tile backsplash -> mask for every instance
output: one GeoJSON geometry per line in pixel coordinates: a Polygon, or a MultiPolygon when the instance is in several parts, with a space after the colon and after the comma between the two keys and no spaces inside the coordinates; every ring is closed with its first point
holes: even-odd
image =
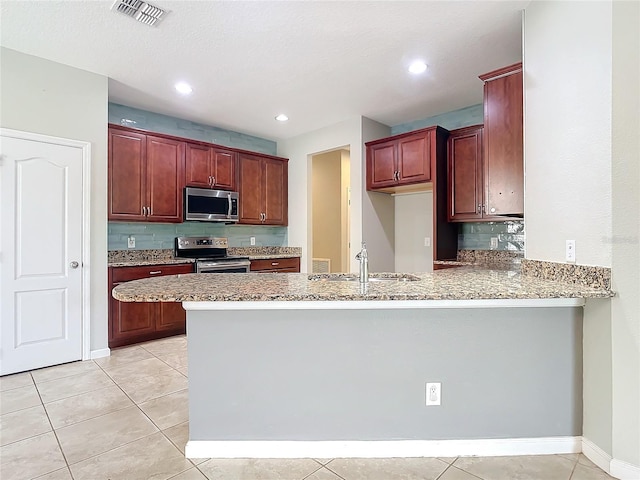
{"type": "Polygon", "coordinates": [[[520,220],[516,221],[496,222],[480,222],[474,223],[470,222],[460,223],[458,233],[458,249],[475,250],[496,250],[505,251],[524,252],[525,240],[524,222],[520,220]],[[492,238],[497,238],[497,246],[493,249],[491,243],[492,238]]]}
{"type": "Polygon", "coordinates": [[[180,236],[215,236],[228,237],[229,247],[245,247],[250,246],[250,237],[255,237],[255,246],[288,246],[287,227],[252,226],[248,225],[228,225],[216,223],[196,222],[185,222],[180,224],[108,222],[108,250],[133,250],[128,248],[128,240],[130,236],[135,238],[135,250],[173,249],[175,237],[180,236]]]}

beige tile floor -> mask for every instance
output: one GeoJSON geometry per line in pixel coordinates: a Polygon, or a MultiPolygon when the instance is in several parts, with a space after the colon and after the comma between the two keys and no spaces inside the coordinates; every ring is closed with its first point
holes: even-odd
{"type": "Polygon", "coordinates": [[[0,476],[2,480],[44,479],[53,480],[207,480],[303,480],[563,480],[602,480],[611,478],[580,454],[509,457],[414,458],[400,459],[296,459],[292,460],[258,459],[185,459],[184,452],[188,430],[186,337],[179,336],[114,350],[110,357],[91,361],[71,363],[0,378],[0,476]]]}

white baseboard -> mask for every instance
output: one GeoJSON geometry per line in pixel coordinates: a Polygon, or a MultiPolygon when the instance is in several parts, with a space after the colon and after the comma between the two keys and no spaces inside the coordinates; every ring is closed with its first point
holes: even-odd
{"type": "Polygon", "coordinates": [[[617,459],[612,459],[611,464],[610,475],[616,478],[623,480],[640,480],[640,467],[617,459]]]}
{"type": "Polygon", "coordinates": [[[584,455],[601,469],[609,474],[612,457],[597,445],[585,437],[582,437],[582,452],[584,455]]]}
{"type": "Polygon", "coordinates": [[[582,441],[582,453],[590,460],[600,468],[615,478],[623,480],[640,480],[640,467],[611,457],[611,456],[594,443],[583,436],[582,441]]]}
{"type": "Polygon", "coordinates": [[[582,446],[581,437],[546,437],[540,438],[490,439],[456,440],[409,440],[387,441],[201,441],[189,440],[185,448],[186,458],[381,458],[404,457],[442,457],[465,456],[499,456],[580,453],[582,446]]]}
{"type": "Polygon", "coordinates": [[[110,349],[108,348],[104,348],[106,349],[92,350],[90,353],[90,358],[93,359],[101,358],[110,356],[110,349]]]}

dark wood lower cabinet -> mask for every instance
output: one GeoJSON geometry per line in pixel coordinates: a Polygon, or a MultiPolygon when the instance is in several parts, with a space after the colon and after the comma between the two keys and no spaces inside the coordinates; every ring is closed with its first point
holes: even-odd
{"type": "Polygon", "coordinates": [[[266,259],[254,260],[251,261],[250,271],[261,273],[278,272],[285,273],[289,272],[294,273],[300,273],[300,257],[289,257],[287,258],[266,259]]]}
{"type": "Polygon", "coordinates": [[[193,264],[181,264],[177,265],[163,265],[124,267],[109,267],[109,347],[113,348],[168,336],[186,333],[186,314],[181,303],[157,302],[120,302],[112,297],[111,292],[114,287],[124,282],[157,276],[191,273],[195,270],[193,264]]]}

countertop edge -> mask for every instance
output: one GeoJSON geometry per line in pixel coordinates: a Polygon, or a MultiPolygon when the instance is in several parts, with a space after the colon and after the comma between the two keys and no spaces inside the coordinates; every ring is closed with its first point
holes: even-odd
{"type": "Polygon", "coordinates": [[[228,302],[214,301],[187,301],[182,303],[184,309],[188,311],[270,310],[347,310],[412,309],[423,309],[430,308],[434,309],[457,308],[525,308],[548,307],[583,307],[586,302],[584,298],[545,298],[541,299],[471,299],[449,300],[428,299],[422,300],[378,300],[328,301],[247,301],[228,302]]]}

